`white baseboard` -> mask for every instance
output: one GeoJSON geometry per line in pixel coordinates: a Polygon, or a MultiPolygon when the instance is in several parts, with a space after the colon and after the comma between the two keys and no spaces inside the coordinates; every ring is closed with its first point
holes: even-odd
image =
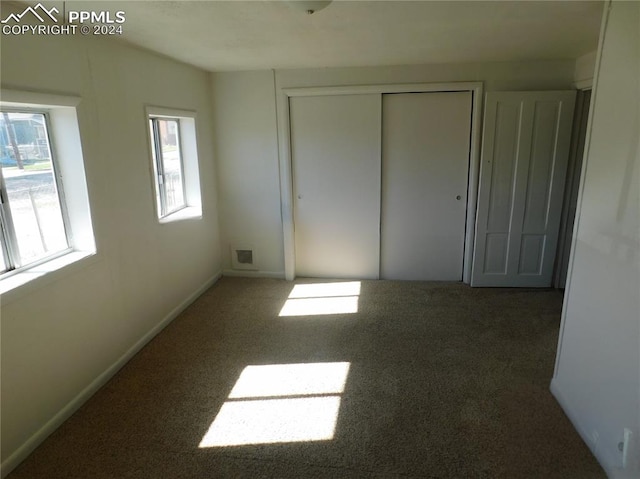
{"type": "Polygon", "coordinates": [[[261,278],[267,278],[284,279],[285,275],[284,271],[277,272],[273,271],[260,271],[244,270],[240,270],[224,269],[222,275],[230,277],[238,277],[261,278]]]}
{"type": "Polygon", "coordinates": [[[139,351],[183,311],[209,288],[218,281],[222,275],[220,271],[210,278],[169,313],[154,327],[84,389],[4,461],[0,465],[0,477],[4,478],[35,450],[38,446],[105,384],[139,351]]]}
{"type": "Polygon", "coordinates": [[[602,467],[609,478],[627,477],[620,475],[621,470],[610,465],[613,464],[612,459],[605,449],[595,442],[589,433],[584,427],[575,411],[562,393],[555,378],[553,378],[550,387],[552,393],[582,439],[588,447],[596,459],[602,467]]]}

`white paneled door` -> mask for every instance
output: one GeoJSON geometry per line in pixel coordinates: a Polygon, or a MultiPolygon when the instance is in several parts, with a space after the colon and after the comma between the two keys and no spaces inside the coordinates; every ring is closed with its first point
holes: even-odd
{"type": "Polygon", "coordinates": [[[486,95],[484,127],[472,278],[472,286],[537,287],[551,287],[552,277],[562,204],[575,98],[575,92],[571,91],[550,92],[491,92],[486,95]]]}
{"type": "Polygon", "coordinates": [[[381,261],[381,278],[388,279],[461,281],[463,272],[471,125],[472,92],[444,92],[383,94],[381,261]]]}
{"type": "Polygon", "coordinates": [[[380,164],[381,96],[376,94],[294,97],[290,99],[290,113],[295,235],[295,270],[296,276],[375,279],[379,278],[380,232],[380,164]]]}

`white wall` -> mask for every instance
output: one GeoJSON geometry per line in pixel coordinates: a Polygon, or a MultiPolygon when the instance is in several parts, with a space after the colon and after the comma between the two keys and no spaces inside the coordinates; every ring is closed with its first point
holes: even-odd
{"type": "Polygon", "coordinates": [[[483,81],[485,91],[513,90],[546,90],[570,88],[575,63],[571,61],[547,61],[545,62],[512,62],[412,65],[385,67],[340,68],[285,70],[276,71],[277,88],[374,84],[436,82],[483,81]]]}
{"type": "Polygon", "coordinates": [[[7,472],[118,367],[121,361],[169,318],[215,278],[220,269],[220,259],[215,176],[213,158],[211,95],[208,73],[113,41],[80,37],[26,36],[16,37],[3,35],[1,46],[1,87],[81,96],[78,114],[92,215],[98,251],[95,257],[3,295],[1,307],[2,447],[3,475],[7,472]],[[155,216],[144,104],[196,110],[203,211],[203,219],[159,224],[155,216]]]}
{"type": "Polygon", "coordinates": [[[596,75],[578,208],[555,373],[551,389],[610,477],[640,477],[640,189],[640,2],[616,2],[612,4],[606,28],[601,36],[601,53],[596,75]],[[624,428],[632,430],[627,468],[622,469],[622,454],[617,447],[622,440],[624,428]]]}
{"type": "MultiPolygon", "coordinates": [[[[272,71],[258,71],[238,73],[218,73],[213,75],[215,150],[218,161],[220,212],[222,235],[222,256],[225,274],[231,274],[231,247],[249,247],[254,249],[254,262],[263,276],[282,276],[284,257],[280,208],[276,114],[274,91],[274,76],[272,71]]],[[[242,275],[251,274],[243,270],[242,275]]]]}
{"type": "Polygon", "coordinates": [[[594,74],[597,52],[593,51],[576,59],[574,75],[574,83],[577,89],[584,89],[592,87],[594,74]]]}
{"type": "Polygon", "coordinates": [[[547,61],[547,62],[447,64],[384,67],[283,70],[275,72],[275,83],[273,71],[218,73],[212,74],[212,87],[214,96],[216,135],[216,156],[219,167],[220,196],[223,261],[225,272],[230,268],[229,244],[234,241],[252,244],[258,249],[257,274],[284,277],[284,260],[278,160],[276,95],[282,88],[399,83],[484,81],[485,91],[498,90],[547,90],[572,88],[575,65],[574,61],[547,61]]]}

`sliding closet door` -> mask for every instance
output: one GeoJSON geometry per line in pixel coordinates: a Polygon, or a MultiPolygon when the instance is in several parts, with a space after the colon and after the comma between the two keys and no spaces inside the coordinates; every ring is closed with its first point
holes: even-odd
{"type": "Polygon", "coordinates": [[[575,91],[543,92],[490,92],[486,97],[483,141],[472,279],[472,286],[536,287],[550,287],[551,283],[562,205],[575,98],[575,91]]]}
{"type": "Polygon", "coordinates": [[[431,93],[383,94],[382,180],[381,277],[386,279],[462,281],[469,163],[472,92],[436,92],[431,93]]]}
{"type": "Polygon", "coordinates": [[[380,152],[381,96],[377,94],[304,97],[290,98],[290,115],[294,205],[296,276],[375,279],[379,277],[380,178],[380,152]]]}

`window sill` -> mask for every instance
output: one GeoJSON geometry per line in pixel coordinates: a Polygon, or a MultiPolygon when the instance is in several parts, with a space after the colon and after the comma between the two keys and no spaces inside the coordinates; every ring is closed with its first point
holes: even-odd
{"type": "Polygon", "coordinates": [[[198,220],[202,218],[202,211],[201,207],[188,206],[166,216],[159,219],[159,223],[162,224],[170,223],[178,221],[193,220],[198,220]]]}
{"type": "Polygon", "coordinates": [[[44,278],[53,273],[68,267],[85,259],[95,255],[95,251],[73,251],[69,253],[15,274],[6,278],[0,280],[0,293],[3,303],[16,293],[25,289],[31,289],[41,285],[44,278]],[[29,284],[30,288],[24,288],[29,284]]]}

